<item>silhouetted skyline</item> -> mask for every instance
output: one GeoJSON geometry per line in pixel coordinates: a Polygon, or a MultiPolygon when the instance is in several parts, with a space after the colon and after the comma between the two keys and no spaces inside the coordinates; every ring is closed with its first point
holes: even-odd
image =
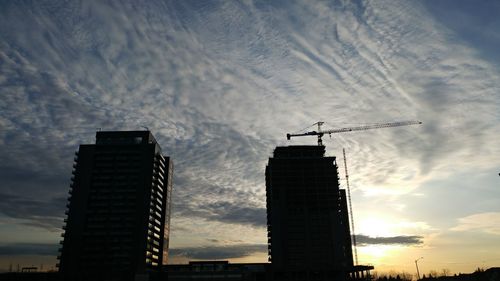
{"type": "Polygon", "coordinates": [[[175,263],[210,257],[238,262],[266,262],[267,248],[264,167],[275,146],[316,144],[315,138],[286,140],[285,135],[322,120],[326,129],[402,120],[421,120],[423,125],[324,137],[328,156],[340,156],[344,147],[348,158],[355,222],[360,244],[358,251],[360,263],[372,263],[379,271],[400,270],[414,272],[414,259],[425,257],[419,264],[422,273],[441,268],[464,272],[499,264],[500,198],[499,180],[500,146],[499,54],[500,4],[494,0],[476,1],[303,1],[148,1],[140,5],[133,1],[4,1],[0,5],[0,239],[0,270],[7,270],[10,264],[27,266],[44,264],[47,270],[55,264],[71,170],[69,161],[80,143],[92,143],[95,131],[136,130],[148,127],[176,163],[175,187],[171,237],[171,260],[175,263]]]}

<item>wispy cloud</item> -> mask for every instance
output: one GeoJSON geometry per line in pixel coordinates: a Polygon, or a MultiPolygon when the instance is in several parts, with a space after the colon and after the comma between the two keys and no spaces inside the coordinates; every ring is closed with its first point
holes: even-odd
{"type": "Polygon", "coordinates": [[[469,231],[484,232],[497,235],[500,235],[500,212],[486,212],[484,213],[479,213],[464,217],[458,219],[458,225],[450,229],[453,231],[469,231]]]}

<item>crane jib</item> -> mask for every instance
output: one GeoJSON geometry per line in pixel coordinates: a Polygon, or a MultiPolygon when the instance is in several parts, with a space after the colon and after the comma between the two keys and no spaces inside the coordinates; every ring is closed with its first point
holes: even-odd
{"type": "Polygon", "coordinates": [[[421,121],[405,121],[401,122],[384,123],[369,125],[354,127],[349,127],[337,129],[327,130],[321,130],[319,126],[324,122],[317,122],[319,130],[296,134],[287,134],[287,140],[291,140],[291,137],[302,136],[311,136],[315,135],[318,136],[318,145],[322,145],[321,137],[325,134],[339,133],[346,132],[366,130],[373,129],[402,126],[423,124],[421,121]]]}

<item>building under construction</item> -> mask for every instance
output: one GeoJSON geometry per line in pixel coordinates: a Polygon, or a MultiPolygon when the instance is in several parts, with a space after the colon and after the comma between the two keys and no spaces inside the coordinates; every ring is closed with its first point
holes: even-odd
{"type": "Polygon", "coordinates": [[[374,267],[357,265],[353,262],[346,190],[339,188],[338,168],[335,157],[325,157],[325,146],[297,146],[277,147],[266,168],[267,218],[269,263],[245,264],[232,264],[226,261],[203,261],[191,262],[186,265],[164,265],[163,277],[157,280],[203,280],[266,281],[326,281],[371,280],[370,271],[374,267]]]}
{"type": "Polygon", "coordinates": [[[270,158],[266,170],[267,218],[269,259],[271,266],[273,280],[344,280],[369,279],[369,271],[374,267],[354,265],[353,260],[346,193],[339,185],[338,169],[335,157],[325,157],[325,146],[297,146],[277,147],[272,158],[270,158]]]}

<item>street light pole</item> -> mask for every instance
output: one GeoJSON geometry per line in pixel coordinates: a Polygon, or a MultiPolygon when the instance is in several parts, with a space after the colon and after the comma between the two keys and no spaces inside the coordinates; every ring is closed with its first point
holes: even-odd
{"type": "Polygon", "coordinates": [[[423,259],[423,257],[421,257],[417,259],[416,258],[415,262],[417,273],[417,274],[418,279],[416,280],[420,280],[420,277],[418,265],[418,261],[421,259],[423,259]]]}

